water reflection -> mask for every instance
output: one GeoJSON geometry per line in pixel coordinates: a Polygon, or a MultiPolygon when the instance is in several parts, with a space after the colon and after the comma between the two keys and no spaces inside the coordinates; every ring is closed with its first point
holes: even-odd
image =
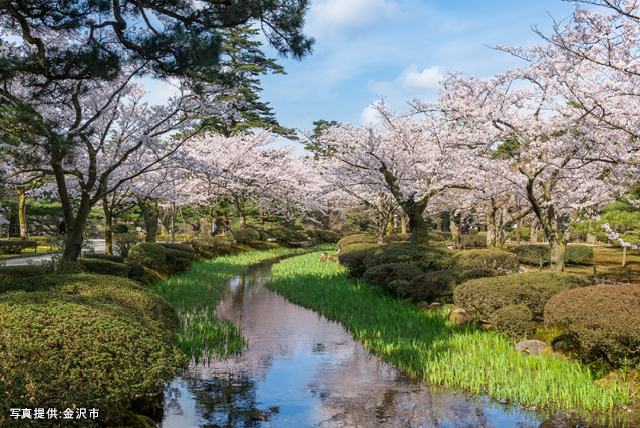
{"type": "Polygon", "coordinates": [[[165,393],[165,409],[161,428],[214,427],[494,427],[568,427],[589,426],[567,419],[554,419],[543,422],[541,415],[504,407],[486,399],[470,398],[444,390],[431,389],[419,383],[411,383],[392,367],[371,356],[338,324],[327,320],[314,312],[292,304],[262,286],[270,277],[270,264],[265,263],[253,267],[248,273],[228,282],[223,298],[217,310],[219,314],[240,324],[249,343],[249,349],[225,362],[215,362],[208,366],[192,367],[187,375],[173,381],[165,393]]]}

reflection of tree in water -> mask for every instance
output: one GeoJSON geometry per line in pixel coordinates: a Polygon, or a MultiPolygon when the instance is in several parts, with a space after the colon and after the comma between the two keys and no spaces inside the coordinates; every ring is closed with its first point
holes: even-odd
{"type": "Polygon", "coordinates": [[[259,427],[264,422],[272,421],[279,412],[279,407],[275,406],[264,409],[259,408],[260,404],[256,400],[257,382],[253,381],[246,377],[234,379],[211,378],[207,379],[195,379],[191,377],[184,377],[189,383],[189,390],[194,395],[197,414],[206,422],[201,426],[209,428],[229,427],[259,427]]]}

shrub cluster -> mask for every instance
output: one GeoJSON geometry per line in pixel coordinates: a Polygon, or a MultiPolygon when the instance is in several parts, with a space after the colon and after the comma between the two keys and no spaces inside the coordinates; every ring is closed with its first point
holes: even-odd
{"type": "Polygon", "coordinates": [[[56,236],[29,236],[29,240],[31,241],[35,241],[40,246],[47,246],[58,243],[58,237],[56,236]]]}
{"type": "Polygon", "coordinates": [[[202,257],[209,258],[219,255],[229,253],[232,243],[230,240],[220,236],[213,237],[208,234],[201,234],[198,238],[188,241],[188,244],[194,249],[194,253],[202,257]]]}
{"type": "Polygon", "coordinates": [[[452,266],[458,267],[475,268],[484,268],[496,270],[505,274],[518,273],[520,268],[517,258],[511,253],[494,250],[471,250],[469,251],[461,251],[454,255],[452,259],[452,266]]]}
{"type": "MultiPolygon", "coordinates": [[[[82,402],[82,407],[95,407],[100,409],[100,421],[111,426],[123,425],[122,415],[134,400],[140,405],[139,412],[151,405],[165,385],[186,363],[185,358],[173,344],[178,325],[177,315],[164,299],[125,278],[82,274],[78,275],[61,275],[24,278],[3,284],[0,290],[0,341],[3,351],[0,355],[0,385],[3,405],[9,408],[72,408],[82,402]]],[[[43,420],[42,426],[58,426],[58,423],[43,420]]]]}
{"type": "Polygon", "coordinates": [[[113,242],[113,246],[116,252],[123,257],[127,256],[131,248],[137,244],[141,242],[141,240],[138,236],[138,234],[122,234],[114,237],[113,242]]]}
{"type": "Polygon", "coordinates": [[[33,241],[14,239],[9,240],[0,240],[0,254],[20,254],[23,249],[30,248],[36,248],[38,244],[37,242],[33,241]]]}
{"type": "Polygon", "coordinates": [[[493,328],[500,333],[516,341],[532,336],[535,330],[533,320],[533,314],[530,308],[521,304],[514,304],[498,309],[491,314],[490,320],[493,328]]]}
{"type": "Polygon", "coordinates": [[[129,262],[125,264],[130,268],[129,277],[129,278],[137,280],[140,280],[146,276],[146,272],[143,266],[137,263],[129,263],[129,262]]]}
{"type": "Polygon", "coordinates": [[[460,284],[472,279],[490,277],[500,275],[497,271],[491,269],[463,267],[448,269],[429,273],[415,277],[407,285],[407,294],[413,301],[418,302],[424,301],[431,302],[441,297],[448,297],[452,295],[455,287],[460,284]]]}
{"type": "Polygon", "coordinates": [[[354,243],[356,244],[351,244],[343,246],[341,250],[341,254],[346,254],[351,252],[365,250],[375,248],[377,248],[381,246],[381,244],[371,243],[354,243]]]}
{"type": "MultiPolygon", "coordinates": [[[[389,285],[392,281],[399,280],[409,281],[418,276],[425,274],[422,270],[415,266],[401,263],[392,263],[388,264],[383,264],[374,266],[366,270],[363,275],[363,279],[368,283],[378,286],[390,292],[398,292],[397,288],[394,290],[390,290],[389,285]]],[[[405,297],[404,294],[398,297],[405,297]]]]}
{"type": "MultiPolygon", "coordinates": [[[[521,228],[520,237],[521,235],[521,240],[528,241],[531,239],[531,229],[529,228],[521,228]]],[[[509,232],[508,237],[508,239],[513,240],[517,240],[517,229],[513,229],[509,232]]]]}
{"type": "Polygon", "coordinates": [[[477,234],[474,235],[470,234],[468,235],[460,235],[460,246],[467,248],[485,248],[487,244],[487,240],[486,236],[482,236],[477,234]]]}
{"type": "Polygon", "coordinates": [[[316,241],[320,243],[337,243],[340,239],[340,235],[334,231],[330,230],[307,230],[306,232],[309,237],[316,241]]]}
{"type": "Polygon", "coordinates": [[[250,228],[239,228],[225,232],[225,236],[226,236],[240,244],[247,244],[251,242],[260,240],[260,233],[256,229],[250,228]]]}
{"type": "Polygon", "coordinates": [[[116,224],[112,225],[112,229],[113,233],[118,234],[128,233],[129,231],[128,227],[126,224],[118,223],[120,224],[116,224]]]}
{"type": "Polygon", "coordinates": [[[118,263],[107,260],[92,258],[79,258],[78,261],[80,263],[86,268],[88,272],[101,275],[110,275],[128,278],[130,274],[130,267],[122,263],[118,263]]]}
{"type": "Polygon", "coordinates": [[[345,247],[349,245],[360,244],[376,244],[377,242],[376,236],[372,234],[362,233],[356,233],[347,236],[338,241],[337,245],[340,250],[344,251],[345,247]]]}
{"type": "Polygon", "coordinates": [[[545,305],[550,298],[564,290],[593,285],[593,280],[583,276],[561,272],[540,272],[536,271],[489,278],[473,279],[457,286],[454,291],[454,300],[457,305],[476,312],[486,319],[496,310],[510,305],[519,304],[527,306],[536,318],[542,318],[545,305]]]}
{"type": "Polygon", "coordinates": [[[194,250],[189,244],[169,243],[159,243],[167,250],[165,251],[167,263],[170,267],[171,273],[178,273],[186,271],[192,265],[194,257],[194,250]]]}
{"type": "Polygon", "coordinates": [[[399,234],[395,234],[387,235],[383,237],[383,243],[387,244],[391,243],[402,242],[406,242],[411,240],[411,234],[407,233],[403,234],[401,233],[399,234]]]}
{"type": "Polygon", "coordinates": [[[305,241],[309,238],[305,235],[304,231],[295,230],[291,228],[281,227],[275,227],[267,230],[270,235],[278,242],[289,243],[305,241]]]}
{"type": "Polygon", "coordinates": [[[341,264],[347,267],[351,276],[357,277],[361,277],[366,270],[374,266],[385,264],[398,263],[409,264],[417,267],[424,272],[446,269],[450,267],[451,261],[452,251],[446,249],[435,247],[417,245],[409,243],[398,243],[388,245],[376,246],[372,248],[340,254],[339,259],[341,264]]]}
{"type": "MultiPolygon", "coordinates": [[[[550,262],[550,254],[551,250],[549,245],[528,245],[515,248],[513,252],[521,263],[532,265],[539,265],[541,259],[544,265],[548,265],[550,262]]],[[[592,247],[584,245],[567,245],[565,253],[565,263],[582,263],[592,258],[594,254],[592,247]]]]}
{"type": "Polygon", "coordinates": [[[27,265],[22,266],[0,266],[0,283],[3,283],[15,280],[16,279],[44,275],[48,272],[41,266],[27,265]]]}
{"type": "Polygon", "coordinates": [[[136,245],[131,248],[128,253],[127,260],[130,262],[137,263],[154,270],[161,269],[166,263],[167,259],[166,252],[166,248],[160,244],[144,242],[136,245]]]}
{"type": "Polygon", "coordinates": [[[561,326],[567,328],[590,358],[597,359],[604,358],[616,366],[625,358],[636,364],[640,362],[640,285],[636,284],[627,285],[602,285],[579,288],[563,291],[550,299],[545,306],[544,315],[545,324],[549,326],[561,326]]]}
{"type": "Polygon", "coordinates": [[[111,255],[105,254],[87,254],[83,256],[82,257],[82,258],[91,259],[98,259],[110,261],[116,263],[124,263],[124,257],[122,256],[111,255]]]}

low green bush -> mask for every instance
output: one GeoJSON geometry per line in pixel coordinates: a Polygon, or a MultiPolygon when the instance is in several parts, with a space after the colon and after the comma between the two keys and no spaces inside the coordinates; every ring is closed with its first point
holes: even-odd
{"type": "Polygon", "coordinates": [[[143,266],[137,263],[129,263],[129,262],[125,264],[130,268],[129,274],[129,278],[134,279],[138,279],[142,278],[146,276],[146,272],[143,266]]]}
{"type": "Polygon", "coordinates": [[[304,231],[295,230],[291,228],[278,227],[274,228],[268,229],[268,233],[272,235],[274,239],[278,242],[290,243],[306,241],[308,237],[305,235],[304,231]]]}
{"type": "Polygon", "coordinates": [[[402,299],[405,299],[408,295],[408,288],[409,281],[405,279],[395,279],[388,284],[386,288],[390,293],[397,296],[402,299]]]}
{"type": "Polygon", "coordinates": [[[0,266],[0,283],[3,283],[15,280],[21,278],[39,276],[44,275],[48,272],[41,266],[29,265],[24,265],[22,266],[0,266]]]}
{"type": "Polygon", "coordinates": [[[460,246],[466,248],[485,248],[487,244],[486,236],[476,235],[460,235],[460,246]]]}
{"type": "Polygon", "coordinates": [[[188,254],[187,258],[188,257],[193,258],[195,252],[194,248],[190,245],[186,243],[160,243],[162,246],[169,250],[173,250],[182,252],[188,254]]]}
{"type": "Polygon", "coordinates": [[[177,250],[171,249],[166,249],[166,255],[167,263],[170,267],[171,273],[178,273],[183,272],[187,270],[192,266],[193,260],[193,254],[188,253],[177,250]]]}
{"type": "Polygon", "coordinates": [[[240,244],[247,244],[251,242],[260,240],[260,234],[256,229],[248,228],[243,229],[241,228],[226,231],[225,236],[232,240],[233,240],[240,244]]]}
{"type": "Polygon", "coordinates": [[[458,267],[475,268],[483,268],[492,269],[507,274],[518,273],[520,268],[518,260],[514,254],[508,252],[483,249],[479,250],[461,251],[454,255],[452,259],[452,266],[458,267]]]}
{"type": "Polygon", "coordinates": [[[498,309],[492,313],[490,319],[492,327],[497,331],[513,340],[518,341],[532,336],[535,330],[533,320],[533,314],[530,308],[524,305],[518,304],[514,304],[498,309]]]}
{"type": "Polygon", "coordinates": [[[29,236],[29,240],[31,241],[35,241],[40,246],[47,246],[55,244],[59,241],[57,236],[29,236]]]}
{"type": "Polygon", "coordinates": [[[340,241],[340,235],[334,231],[330,230],[306,230],[308,237],[320,243],[336,243],[340,241]]]}
{"type": "Polygon", "coordinates": [[[545,305],[550,298],[564,290],[593,285],[593,280],[587,277],[561,272],[541,272],[535,271],[490,278],[473,279],[457,286],[454,290],[454,300],[457,305],[476,312],[486,319],[498,309],[515,304],[522,304],[531,309],[534,317],[538,319],[542,319],[545,305]]]}
{"type": "Polygon", "coordinates": [[[477,229],[472,228],[468,230],[468,234],[471,235],[478,235],[479,233],[478,229],[477,229]]]}
{"type": "MultiPolygon", "coordinates": [[[[399,280],[409,281],[418,276],[425,274],[422,270],[415,266],[401,263],[393,263],[389,264],[376,265],[366,270],[363,275],[363,280],[370,284],[378,286],[388,291],[392,291],[388,286],[392,281],[399,280]]],[[[405,297],[403,295],[398,297],[405,297]]]]}
{"type": "Polygon", "coordinates": [[[257,230],[259,234],[259,240],[262,241],[267,241],[271,239],[275,239],[275,237],[267,230],[269,229],[257,229],[257,230]]]}
{"type": "Polygon", "coordinates": [[[397,243],[388,245],[364,244],[353,244],[358,245],[373,246],[369,248],[341,253],[339,257],[340,264],[341,264],[349,269],[349,275],[353,277],[361,277],[366,270],[374,266],[385,264],[398,263],[409,264],[420,268],[423,272],[446,269],[450,267],[453,251],[437,247],[416,245],[409,243],[397,243]]]}
{"type": "Polygon", "coordinates": [[[116,263],[124,263],[124,258],[125,257],[121,256],[102,254],[87,254],[81,257],[86,259],[90,258],[91,259],[98,259],[110,261],[116,263]]]}
{"type": "Polygon", "coordinates": [[[140,264],[151,269],[158,269],[163,267],[166,262],[166,253],[167,249],[162,245],[157,243],[151,243],[143,242],[145,243],[140,243],[134,246],[130,249],[127,257],[127,261],[140,264]]]}
{"type": "Polygon", "coordinates": [[[415,302],[422,302],[420,301],[432,302],[442,297],[451,297],[456,286],[469,280],[479,278],[492,277],[500,274],[496,271],[491,269],[464,267],[455,268],[432,272],[427,273],[413,278],[407,285],[407,295],[415,302]]]}
{"type": "Polygon", "coordinates": [[[23,249],[30,248],[36,248],[38,244],[37,242],[33,241],[14,239],[9,240],[0,240],[0,254],[20,254],[23,249]]]}
{"type": "MultiPolygon", "coordinates": [[[[148,410],[164,387],[187,363],[179,350],[161,335],[138,322],[129,312],[115,304],[94,297],[47,292],[12,292],[0,294],[0,385],[3,407],[10,408],[99,408],[101,425],[121,426],[123,415],[135,399],[140,405],[136,412],[148,410]]],[[[24,426],[24,420],[7,419],[2,424],[9,427],[24,426]]],[[[60,426],[60,420],[44,420],[37,424],[45,427],[60,426]]],[[[86,420],[84,426],[97,426],[86,420]]]]}
{"type": "Polygon", "coordinates": [[[377,244],[377,239],[375,235],[368,233],[354,233],[356,234],[351,234],[341,239],[337,244],[339,249],[344,250],[345,246],[357,244],[377,244]]]}
{"type": "MultiPolygon", "coordinates": [[[[528,241],[530,241],[531,237],[531,229],[529,228],[523,228],[525,227],[521,228],[521,240],[528,241]]],[[[517,229],[513,229],[509,232],[508,237],[508,239],[513,240],[513,241],[517,240],[517,229]]]]}
{"type": "Polygon", "coordinates": [[[118,223],[120,224],[116,224],[112,225],[112,229],[113,233],[117,234],[128,233],[129,231],[128,227],[126,224],[118,223]]]}
{"type": "Polygon", "coordinates": [[[387,235],[383,237],[383,243],[387,244],[399,242],[406,242],[411,240],[411,234],[407,233],[404,234],[400,233],[401,234],[397,234],[387,235]]]}
{"type": "MultiPolygon", "coordinates": [[[[544,266],[550,264],[550,256],[551,250],[549,245],[528,245],[518,247],[513,250],[513,254],[517,257],[520,263],[531,265],[539,265],[541,258],[544,266]]],[[[577,264],[582,263],[592,258],[594,254],[592,247],[584,245],[567,245],[565,253],[565,263],[573,263],[577,264]]]]}
{"type": "Polygon", "coordinates": [[[210,254],[217,255],[225,254],[229,253],[232,243],[230,240],[220,236],[213,237],[207,234],[201,234],[198,238],[188,241],[189,245],[194,249],[195,254],[202,256],[206,256],[210,254]]]}
{"type": "Polygon", "coordinates": [[[429,233],[431,237],[431,234],[436,234],[443,238],[445,239],[443,240],[451,240],[452,238],[452,236],[450,232],[440,231],[433,231],[429,233]]]}
{"type": "Polygon", "coordinates": [[[628,284],[626,285],[599,285],[562,291],[550,299],[545,306],[544,315],[544,321],[547,326],[558,326],[566,328],[570,333],[577,340],[589,359],[597,360],[604,359],[615,366],[619,366],[625,358],[633,365],[640,363],[640,284],[628,284]]]}
{"type": "Polygon", "coordinates": [[[82,264],[89,272],[101,275],[110,275],[128,278],[130,273],[130,268],[123,263],[117,263],[110,261],[101,259],[89,258],[79,258],[78,262],[82,264]]]}
{"type": "Polygon", "coordinates": [[[381,246],[383,244],[369,243],[353,243],[355,244],[351,244],[343,246],[341,250],[341,254],[344,254],[356,251],[365,250],[373,248],[377,248],[381,246]]]}
{"type": "Polygon", "coordinates": [[[128,255],[130,249],[137,244],[142,242],[137,233],[132,234],[125,234],[117,235],[113,237],[113,245],[115,252],[124,257],[128,255]]]}

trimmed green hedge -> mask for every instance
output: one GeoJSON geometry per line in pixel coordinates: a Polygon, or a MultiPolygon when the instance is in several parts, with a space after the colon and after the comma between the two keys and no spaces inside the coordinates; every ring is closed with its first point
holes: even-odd
{"type": "Polygon", "coordinates": [[[129,278],[134,279],[138,279],[142,278],[146,276],[146,272],[143,266],[137,263],[132,263],[126,262],[128,263],[124,263],[130,268],[129,277],[129,278]]]}
{"type": "Polygon", "coordinates": [[[308,237],[305,235],[304,231],[300,231],[289,228],[281,227],[274,228],[268,229],[268,233],[271,234],[276,241],[286,243],[299,242],[306,241],[308,237]]]}
{"type": "Polygon", "coordinates": [[[47,272],[43,267],[39,266],[25,265],[20,266],[0,266],[0,283],[3,283],[15,280],[21,278],[38,276],[45,275],[47,272]]]}
{"type": "Polygon", "coordinates": [[[383,237],[383,243],[387,244],[399,242],[407,242],[411,240],[411,234],[407,233],[404,234],[400,233],[401,234],[397,234],[387,235],[383,237]]]}
{"type": "Polygon", "coordinates": [[[343,246],[341,250],[341,254],[346,254],[351,252],[365,250],[374,248],[378,248],[382,246],[382,244],[368,243],[353,243],[355,244],[351,244],[343,246]]]}
{"type": "Polygon", "coordinates": [[[345,237],[340,240],[337,244],[339,249],[343,251],[346,246],[357,244],[377,244],[377,239],[375,235],[366,233],[356,233],[345,237]]]}
{"type": "Polygon", "coordinates": [[[190,245],[185,243],[158,243],[167,249],[170,250],[180,251],[189,255],[188,257],[193,258],[195,252],[194,248],[190,245]]]}
{"type": "Polygon", "coordinates": [[[306,232],[309,238],[311,238],[316,241],[320,243],[336,243],[340,241],[340,235],[334,231],[330,230],[307,230],[306,232]]]}
{"type": "Polygon", "coordinates": [[[227,254],[230,250],[232,243],[231,241],[220,236],[214,237],[208,234],[200,234],[198,238],[189,241],[189,243],[194,250],[195,254],[202,256],[216,255],[223,254],[227,254]]]}
{"type": "Polygon", "coordinates": [[[497,276],[500,274],[496,271],[491,269],[463,267],[457,267],[455,268],[432,272],[414,278],[407,284],[407,294],[415,302],[422,302],[420,301],[432,302],[442,297],[449,297],[453,295],[453,291],[456,286],[469,280],[473,279],[497,276]]]}
{"type": "Polygon", "coordinates": [[[130,249],[127,257],[127,261],[140,264],[151,269],[157,269],[162,268],[165,264],[167,259],[166,254],[167,249],[162,245],[155,243],[149,243],[145,242],[137,244],[130,249]]]}
{"type": "Polygon", "coordinates": [[[225,236],[230,237],[228,238],[234,240],[238,243],[243,244],[247,244],[251,242],[260,240],[260,234],[256,229],[248,228],[244,229],[240,228],[225,232],[225,236]]]}
{"type": "Polygon", "coordinates": [[[475,268],[486,268],[495,270],[505,274],[518,273],[520,268],[517,258],[511,253],[502,251],[482,249],[484,250],[479,250],[461,251],[454,255],[452,259],[452,266],[458,267],[475,268]]]}
{"type": "Polygon", "coordinates": [[[467,248],[485,248],[487,244],[487,240],[486,236],[478,235],[460,235],[460,246],[467,248]]]}
{"type": "MultiPolygon", "coordinates": [[[[528,241],[530,241],[531,237],[531,229],[529,228],[522,228],[521,231],[521,240],[528,241]]],[[[507,238],[514,241],[517,240],[517,229],[512,229],[509,233],[507,238]]]]}
{"type": "MultiPolygon", "coordinates": [[[[550,254],[551,250],[549,245],[528,245],[518,247],[513,250],[513,254],[517,257],[520,263],[531,265],[539,265],[541,258],[544,265],[548,265],[550,262],[550,254]]],[[[592,247],[584,245],[567,245],[565,253],[565,263],[582,263],[592,258],[594,254],[592,247]]]]}
{"type": "Polygon", "coordinates": [[[91,258],[79,258],[77,261],[83,265],[89,272],[101,275],[110,275],[128,278],[130,273],[130,267],[122,263],[117,263],[107,260],[91,258]]]}
{"type": "Polygon", "coordinates": [[[532,336],[535,330],[533,320],[533,314],[530,308],[521,304],[516,304],[501,308],[492,313],[490,318],[492,327],[497,331],[513,340],[518,341],[532,336]]]}
{"type": "Polygon", "coordinates": [[[89,259],[98,259],[105,260],[116,263],[124,263],[124,258],[125,257],[121,256],[102,254],[89,254],[82,256],[82,258],[89,259]]]}
{"type": "Polygon", "coordinates": [[[367,269],[378,265],[394,263],[400,263],[409,264],[417,267],[424,272],[446,269],[450,267],[453,251],[438,247],[424,246],[407,243],[397,243],[399,244],[382,245],[367,249],[344,254],[340,253],[339,259],[340,263],[348,268],[350,276],[361,277],[367,269]]]}
{"type": "MultiPolygon", "coordinates": [[[[391,282],[397,280],[402,280],[409,281],[418,276],[425,273],[417,267],[411,265],[399,263],[392,263],[374,266],[366,270],[363,275],[363,280],[369,284],[376,285],[390,292],[398,293],[397,286],[393,291],[388,287],[391,282]]],[[[404,295],[400,295],[399,297],[404,297],[404,295]]]]}
{"type": "MultiPolygon", "coordinates": [[[[159,331],[145,327],[132,312],[109,301],[83,295],[46,292],[13,292],[0,294],[0,393],[5,412],[10,408],[98,408],[100,412],[100,423],[112,426],[123,425],[123,410],[130,410],[131,403],[136,400],[140,407],[137,412],[149,409],[162,393],[165,383],[173,379],[187,363],[183,355],[159,331]]],[[[24,425],[24,420],[6,419],[2,426],[19,427],[24,425]]],[[[45,419],[36,424],[44,427],[59,426],[60,421],[45,419]]],[[[91,420],[82,426],[92,426],[91,420]]]]}
{"type": "Polygon", "coordinates": [[[29,236],[29,240],[37,242],[39,246],[48,246],[57,243],[59,238],[56,236],[29,236]]]}
{"type": "Polygon", "coordinates": [[[37,242],[33,241],[14,239],[9,240],[0,240],[0,254],[20,254],[23,249],[30,248],[36,248],[38,244],[37,242]]]}
{"type": "Polygon", "coordinates": [[[545,306],[544,313],[545,324],[549,326],[560,326],[566,328],[577,340],[588,357],[595,360],[603,358],[616,366],[620,365],[625,357],[632,366],[640,362],[640,285],[636,284],[626,285],[599,285],[562,291],[550,299],[545,306]]]}
{"type": "Polygon", "coordinates": [[[457,305],[476,312],[481,316],[487,318],[498,309],[515,304],[522,304],[531,309],[534,317],[541,319],[543,315],[545,305],[550,298],[562,291],[573,288],[584,287],[595,284],[592,279],[582,276],[561,272],[541,272],[536,271],[517,274],[471,280],[457,286],[454,291],[454,300],[457,305]]]}

